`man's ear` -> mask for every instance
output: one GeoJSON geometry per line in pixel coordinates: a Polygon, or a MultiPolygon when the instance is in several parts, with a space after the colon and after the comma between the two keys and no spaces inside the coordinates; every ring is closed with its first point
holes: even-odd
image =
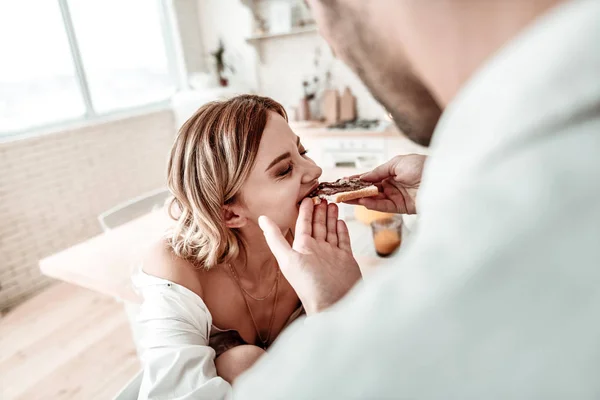
{"type": "Polygon", "coordinates": [[[229,228],[240,228],[246,225],[247,219],[243,214],[243,210],[240,206],[233,204],[228,204],[223,206],[222,211],[223,209],[223,214],[225,225],[229,228]]]}

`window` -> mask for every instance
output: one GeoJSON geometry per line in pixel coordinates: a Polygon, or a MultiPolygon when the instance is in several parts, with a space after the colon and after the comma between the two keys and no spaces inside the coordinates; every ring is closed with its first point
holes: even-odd
{"type": "Polygon", "coordinates": [[[79,87],[58,3],[51,1],[22,0],[0,2],[0,79],[0,132],[16,131],[57,121],[83,117],[86,111],[79,87]]]}
{"type": "Polygon", "coordinates": [[[103,112],[166,99],[173,92],[173,81],[170,77],[161,26],[158,2],[150,0],[104,0],[100,1],[80,0],[69,0],[70,9],[93,104],[96,111],[103,112]]]}
{"type": "Polygon", "coordinates": [[[175,89],[173,71],[167,57],[167,20],[160,0],[20,0],[0,2],[0,79],[0,134],[18,132],[37,127],[85,117],[93,117],[124,109],[137,107],[167,100],[175,89]]]}

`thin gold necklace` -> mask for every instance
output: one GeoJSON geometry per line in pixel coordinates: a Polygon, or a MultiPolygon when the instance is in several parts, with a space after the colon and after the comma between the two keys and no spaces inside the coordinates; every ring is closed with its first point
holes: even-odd
{"type": "Polygon", "coordinates": [[[241,281],[237,278],[237,274],[230,263],[229,262],[229,267],[234,271],[235,275],[235,276],[238,280],[240,283],[240,287],[243,292],[248,296],[253,299],[257,301],[263,301],[265,300],[272,295],[275,289],[279,279],[280,272],[281,272],[279,268],[277,268],[276,277],[276,278],[272,287],[268,293],[265,296],[261,297],[256,297],[250,293],[241,285],[241,281]]]}
{"type": "Polygon", "coordinates": [[[266,349],[271,336],[272,328],[274,322],[276,306],[277,304],[278,296],[279,270],[277,275],[274,287],[275,293],[268,330],[266,339],[263,340],[259,329],[247,299],[246,298],[244,289],[243,289],[235,271],[231,264],[229,262],[229,266],[235,282],[239,288],[245,303],[256,332],[258,338],[262,344],[262,348],[266,349]]]}

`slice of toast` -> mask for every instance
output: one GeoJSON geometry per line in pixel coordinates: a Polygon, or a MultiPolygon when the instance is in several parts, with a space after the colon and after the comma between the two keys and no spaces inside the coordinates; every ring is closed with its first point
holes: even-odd
{"type": "Polygon", "coordinates": [[[378,193],[378,188],[370,183],[361,181],[360,179],[340,179],[334,182],[326,182],[320,183],[317,189],[310,193],[308,197],[311,198],[314,204],[318,204],[323,200],[336,203],[367,197],[376,196],[378,193]]]}

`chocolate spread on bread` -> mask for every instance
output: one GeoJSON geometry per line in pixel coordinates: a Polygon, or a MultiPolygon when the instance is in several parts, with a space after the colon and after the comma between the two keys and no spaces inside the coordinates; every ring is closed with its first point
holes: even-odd
{"type": "Polygon", "coordinates": [[[334,182],[326,182],[320,183],[317,189],[310,193],[308,197],[312,197],[327,196],[333,195],[344,192],[360,190],[368,187],[373,185],[370,183],[364,182],[357,178],[353,179],[339,179],[334,182]]]}

